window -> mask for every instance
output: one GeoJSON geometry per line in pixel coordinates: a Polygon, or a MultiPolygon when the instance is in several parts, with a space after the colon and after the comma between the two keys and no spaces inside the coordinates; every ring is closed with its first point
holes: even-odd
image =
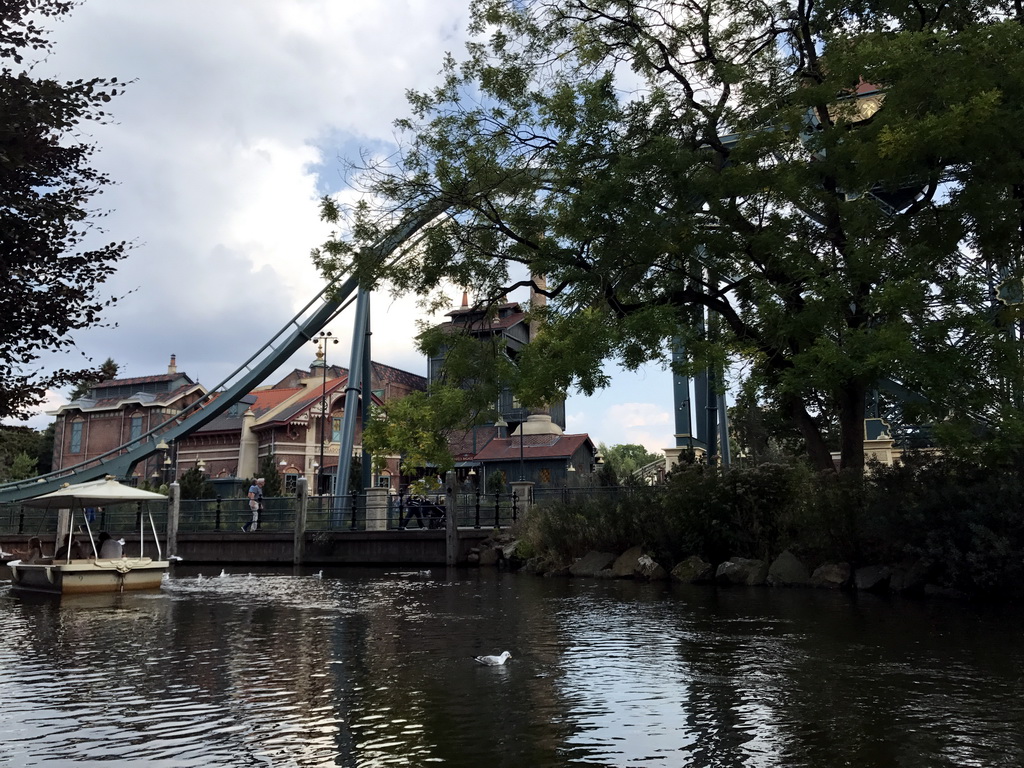
{"type": "Polygon", "coordinates": [[[551,484],[551,471],[548,467],[540,470],[539,476],[541,484],[551,484]]]}
{"type": "Polygon", "coordinates": [[[377,478],[377,488],[391,488],[391,477],[387,475],[382,475],[377,478]]]}
{"type": "Polygon", "coordinates": [[[69,451],[71,453],[82,453],[82,448],[83,426],[83,421],[76,421],[72,423],[72,427],[69,451]]]}
{"type": "Polygon", "coordinates": [[[133,442],[139,440],[142,435],[142,425],[143,419],[141,415],[132,415],[130,422],[130,431],[129,440],[133,442]]]}
{"type": "Polygon", "coordinates": [[[340,418],[332,418],[332,423],[331,442],[341,442],[342,419],[340,418]]]}
{"type": "Polygon", "coordinates": [[[287,494],[293,494],[297,492],[297,486],[298,474],[294,473],[289,473],[284,475],[284,492],[287,494]]]}

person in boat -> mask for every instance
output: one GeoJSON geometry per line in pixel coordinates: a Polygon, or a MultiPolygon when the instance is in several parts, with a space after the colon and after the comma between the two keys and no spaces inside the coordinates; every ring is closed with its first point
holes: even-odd
{"type": "Polygon", "coordinates": [[[25,550],[14,550],[13,554],[19,557],[23,563],[30,564],[40,563],[44,558],[42,551],[41,541],[39,537],[31,537],[25,550]]]}
{"type": "Polygon", "coordinates": [[[120,540],[115,540],[108,532],[104,531],[99,534],[98,540],[100,545],[99,550],[99,558],[108,559],[115,559],[123,557],[123,547],[120,540]]]}
{"type": "Polygon", "coordinates": [[[72,538],[72,534],[68,533],[65,537],[64,542],[54,555],[54,562],[70,559],[85,559],[87,556],[85,551],[80,542],[77,538],[72,538]]]}

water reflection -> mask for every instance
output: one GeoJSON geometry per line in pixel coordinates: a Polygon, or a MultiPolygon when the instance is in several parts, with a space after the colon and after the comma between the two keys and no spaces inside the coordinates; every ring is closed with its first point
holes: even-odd
{"type": "Polygon", "coordinates": [[[1017,614],[986,614],[952,603],[899,603],[820,592],[694,589],[623,582],[542,579],[483,571],[327,570],[322,579],[288,569],[220,574],[219,569],[179,569],[161,592],[25,602],[0,591],[4,639],[0,646],[0,765],[35,766],[100,763],[172,766],[502,766],[992,766],[1024,763],[1021,621],[1017,614]],[[512,651],[514,660],[501,668],[474,664],[474,655],[512,651]]]}

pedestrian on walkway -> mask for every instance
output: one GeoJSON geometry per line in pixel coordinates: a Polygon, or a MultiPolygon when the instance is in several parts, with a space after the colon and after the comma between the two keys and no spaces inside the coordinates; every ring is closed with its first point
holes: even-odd
{"type": "Polygon", "coordinates": [[[265,484],[265,478],[258,478],[248,490],[249,507],[252,515],[252,519],[241,527],[244,532],[253,532],[257,530],[260,514],[263,509],[263,487],[265,484]]]}

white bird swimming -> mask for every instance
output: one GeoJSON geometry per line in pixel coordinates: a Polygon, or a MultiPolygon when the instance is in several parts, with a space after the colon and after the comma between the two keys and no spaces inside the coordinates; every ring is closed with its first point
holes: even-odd
{"type": "Polygon", "coordinates": [[[317,579],[322,579],[323,577],[323,571],[322,569],[316,573],[312,574],[312,578],[317,579]]]}
{"type": "Polygon", "coordinates": [[[475,657],[474,660],[479,663],[489,666],[495,666],[504,665],[507,660],[511,659],[511,654],[507,651],[503,651],[500,656],[488,655],[475,657]]]}
{"type": "Polygon", "coordinates": [[[222,569],[222,571],[219,576],[219,578],[228,578],[230,574],[227,574],[226,570],[222,569]]]}

